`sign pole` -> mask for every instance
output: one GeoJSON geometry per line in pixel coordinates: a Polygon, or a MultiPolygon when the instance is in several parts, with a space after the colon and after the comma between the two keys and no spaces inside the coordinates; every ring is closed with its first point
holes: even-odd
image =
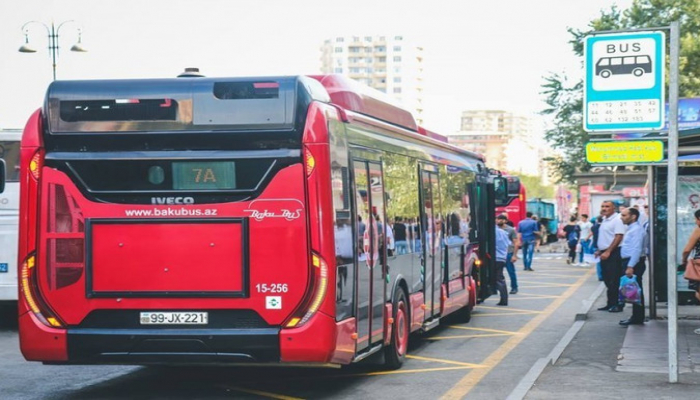
{"type": "Polygon", "coordinates": [[[669,371],[669,383],[678,383],[678,350],[677,341],[678,327],[677,258],[677,198],[678,176],[678,148],[679,144],[678,129],[678,102],[679,92],[678,88],[679,76],[679,21],[672,21],[670,27],[670,58],[669,91],[669,114],[668,119],[669,123],[668,142],[668,171],[667,202],[668,206],[667,225],[667,269],[668,313],[668,349],[669,371]]]}

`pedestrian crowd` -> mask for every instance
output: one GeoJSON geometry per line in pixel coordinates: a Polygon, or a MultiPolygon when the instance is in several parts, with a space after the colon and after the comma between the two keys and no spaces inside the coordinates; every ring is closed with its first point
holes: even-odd
{"type": "MultiPolygon", "coordinates": [[[[597,310],[614,313],[623,312],[626,303],[620,299],[620,283],[623,276],[641,286],[649,250],[648,234],[649,224],[647,213],[636,206],[630,207],[620,207],[619,213],[616,204],[612,201],[606,201],[601,204],[600,216],[589,221],[589,215],[572,216],[558,234],[560,238],[565,239],[568,249],[567,264],[585,267],[596,264],[598,279],[604,282],[606,287],[606,305],[597,310]]],[[[518,287],[515,265],[518,249],[522,249],[523,271],[535,271],[532,267],[533,252],[542,237],[541,228],[536,216],[528,212],[525,219],[519,222],[516,229],[505,214],[497,216],[497,272],[497,289],[501,295],[500,305],[507,305],[507,294],[503,268],[507,270],[510,279],[511,289],[510,294],[518,294],[518,287]]],[[[623,326],[643,324],[645,320],[644,309],[644,295],[640,293],[632,304],[632,315],[618,323],[623,326]]],[[[696,215],[697,228],[684,253],[684,260],[688,258],[692,249],[700,271],[700,211],[696,215]]],[[[700,279],[696,286],[698,299],[700,300],[700,279]]]]}

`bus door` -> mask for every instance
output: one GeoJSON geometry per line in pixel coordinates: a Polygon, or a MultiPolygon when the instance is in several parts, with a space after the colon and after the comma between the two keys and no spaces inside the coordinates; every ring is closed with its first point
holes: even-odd
{"type": "Polygon", "coordinates": [[[441,283],[443,279],[442,272],[442,250],[443,222],[440,212],[439,186],[437,169],[430,165],[424,165],[420,174],[422,213],[421,217],[423,230],[423,273],[424,291],[426,308],[425,315],[426,321],[440,313],[440,299],[441,283]]]}
{"type": "Polygon", "coordinates": [[[0,302],[10,300],[17,300],[17,265],[19,206],[19,167],[21,131],[0,131],[0,156],[5,162],[5,189],[0,195],[0,250],[0,297],[0,302]]]}
{"type": "Polygon", "coordinates": [[[356,348],[358,352],[362,351],[372,344],[382,341],[384,335],[383,330],[385,294],[384,264],[386,259],[386,222],[384,206],[384,191],[381,165],[376,162],[361,160],[353,160],[354,179],[355,185],[358,254],[356,267],[357,285],[356,292],[358,297],[356,303],[357,328],[358,338],[356,348]]]}

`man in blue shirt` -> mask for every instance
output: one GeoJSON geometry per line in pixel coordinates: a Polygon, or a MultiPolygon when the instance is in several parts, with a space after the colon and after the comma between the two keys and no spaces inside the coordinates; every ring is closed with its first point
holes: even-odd
{"type": "MultiPolygon", "coordinates": [[[[621,244],[621,267],[626,275],[631,278],[633,275],[637,275],[637,281],[641,288],[642,282],[642,278],[646,268],[644,259],[646,255],[644,249],[646,231],[638,221],[640,214],[637,209],[630,207],[620,212],[620,217],[623,223],[628,227],[621,244]]],[[[644,323],[644,298],[642,294],[642,300],[640,305],[633,304],[632,318],[620,321],[620,325],[626,326],[644,323]]]]}
{"type": "Polygon", "coordinates": [[[508,294],[503,271],[506,264],[506,260],[508,252],[508,248],[512,243],[508,236],[507,232],[495,225],[496,235],[495,234],[496,242],[496,261],[495,265],[496,269],[494,274],[495,280],[495,285],[500,295],[500,302],[496,305],[503,306],[507,306],[508,302],[508,294]]]}
{"type": "Polygon", "coordinates": [[[519,237],[519,242],[522,247],[524,268],[525,271],[534,271],[531,267],[533,254],[537,239],[535,233],[540,231],[539,230],[538,222],[532,219],[532,212],[526,212],[526,218],[519,222],[517,230],[519,237]]]}

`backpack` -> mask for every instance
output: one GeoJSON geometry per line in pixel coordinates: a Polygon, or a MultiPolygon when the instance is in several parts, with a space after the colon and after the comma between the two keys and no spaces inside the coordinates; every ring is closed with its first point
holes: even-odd
{"type": "Polygon", "coordinates": [[[579,238],[579,232],[580,228],[577,226],[578,229],[574,229],[570,232],[568,233],[567,237],[567,241],[570,242],[577,242],[579,238]]]}

